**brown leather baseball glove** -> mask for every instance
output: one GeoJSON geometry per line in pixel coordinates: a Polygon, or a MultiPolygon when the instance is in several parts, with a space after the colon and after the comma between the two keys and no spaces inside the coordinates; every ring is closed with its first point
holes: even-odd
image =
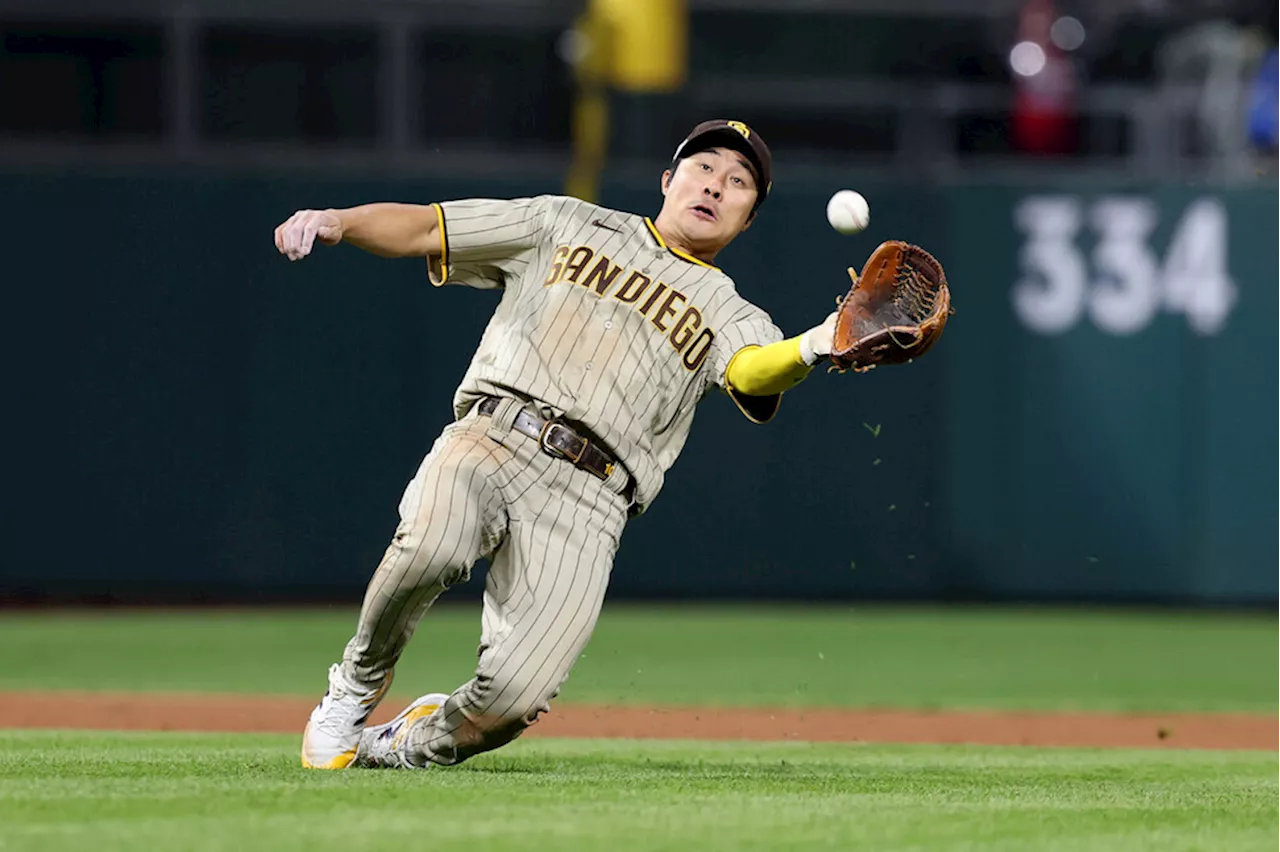
{"type": "Polygon", "coordinates": [[[924,353],[938,340],[953,309],[944,270],[938,261],[923,248],[900,241],[888,241],[881,244],[868,259],[859,277],[852,267],[847,270],[854,284],[839,306],[830,356],[832,368],[840,372],[851,370],[864,373],[878,365],[908,362],[924,353]]]}

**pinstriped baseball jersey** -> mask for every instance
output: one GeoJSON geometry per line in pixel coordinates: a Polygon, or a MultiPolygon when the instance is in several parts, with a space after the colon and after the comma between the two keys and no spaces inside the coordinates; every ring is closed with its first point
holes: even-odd
{"type": "MultiPolygon", "coordinates": [[[[484,395],[511,394],[537,402],[588,430],[613,451],[636,480],[637,511],[654,499],[687,439],[697,403],[715,386],[722,386],[729,361],[740,348],[782,340],[782,334],[766,312],[737,294],[733,281],[719,269],[667,246],[650,220],[567,197],[543,196],[512,200],[473,199],[439,204],[443,254],[428,265],[432,282],[504,291],[453,402],[460,418],[484,395]]],[[[758,423],[772,418],[780,397],[745,397],[730,393],[744,414],[758,423]]]]}

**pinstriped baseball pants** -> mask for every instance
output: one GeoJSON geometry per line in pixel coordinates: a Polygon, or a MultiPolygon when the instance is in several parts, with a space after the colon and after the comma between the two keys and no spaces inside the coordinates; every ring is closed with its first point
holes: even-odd
{"type": "Polygon", "coordinates": [[[619,467],[605,482],[541,451],[536,441],[510,428],[521,403],[505,399],[490,418],[473,412],[445,428],[401,498],[399,526],[366,592],[356,634],[344,650],[344,672],[358,683],[379,684],[391,671],[425,611],[446,588],[467,580],[474,562],[486,556],[492,560],[483,597],[482,638],[476,676],[453,692],[441,711],[413,729],[410,758],[416,763],[450,765],[513,740],[549,706],[593,632],[627,514],[626,475],[619,467]]]}

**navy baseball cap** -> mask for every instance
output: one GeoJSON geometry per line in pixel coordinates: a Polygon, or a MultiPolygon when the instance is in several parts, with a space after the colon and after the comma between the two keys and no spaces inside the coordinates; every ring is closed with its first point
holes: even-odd
{"type": "Polygon", "coordinates": [[[737,151],[746,156],[753,169],[757,184],[758,196],[752,210],[753,215],[769,194],[772,183],[772,158],[770,150],[760,135],[742,121],[716,119],[699,123],[678,146],[673,156],[672,165],[673,170],[680,160],[695,153],[715,147],[726,147],[737,151]]]}

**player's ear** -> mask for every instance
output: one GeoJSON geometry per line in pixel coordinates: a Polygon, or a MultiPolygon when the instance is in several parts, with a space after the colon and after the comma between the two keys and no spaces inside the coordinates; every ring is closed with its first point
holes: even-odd
{"type": "Polygon", "coordinates": [[[661,179],[661,189],[664,196],[666,195],[669,190],[671,180],[673,173],[671,169],[668,169],[663,172],[661,179]]]}

